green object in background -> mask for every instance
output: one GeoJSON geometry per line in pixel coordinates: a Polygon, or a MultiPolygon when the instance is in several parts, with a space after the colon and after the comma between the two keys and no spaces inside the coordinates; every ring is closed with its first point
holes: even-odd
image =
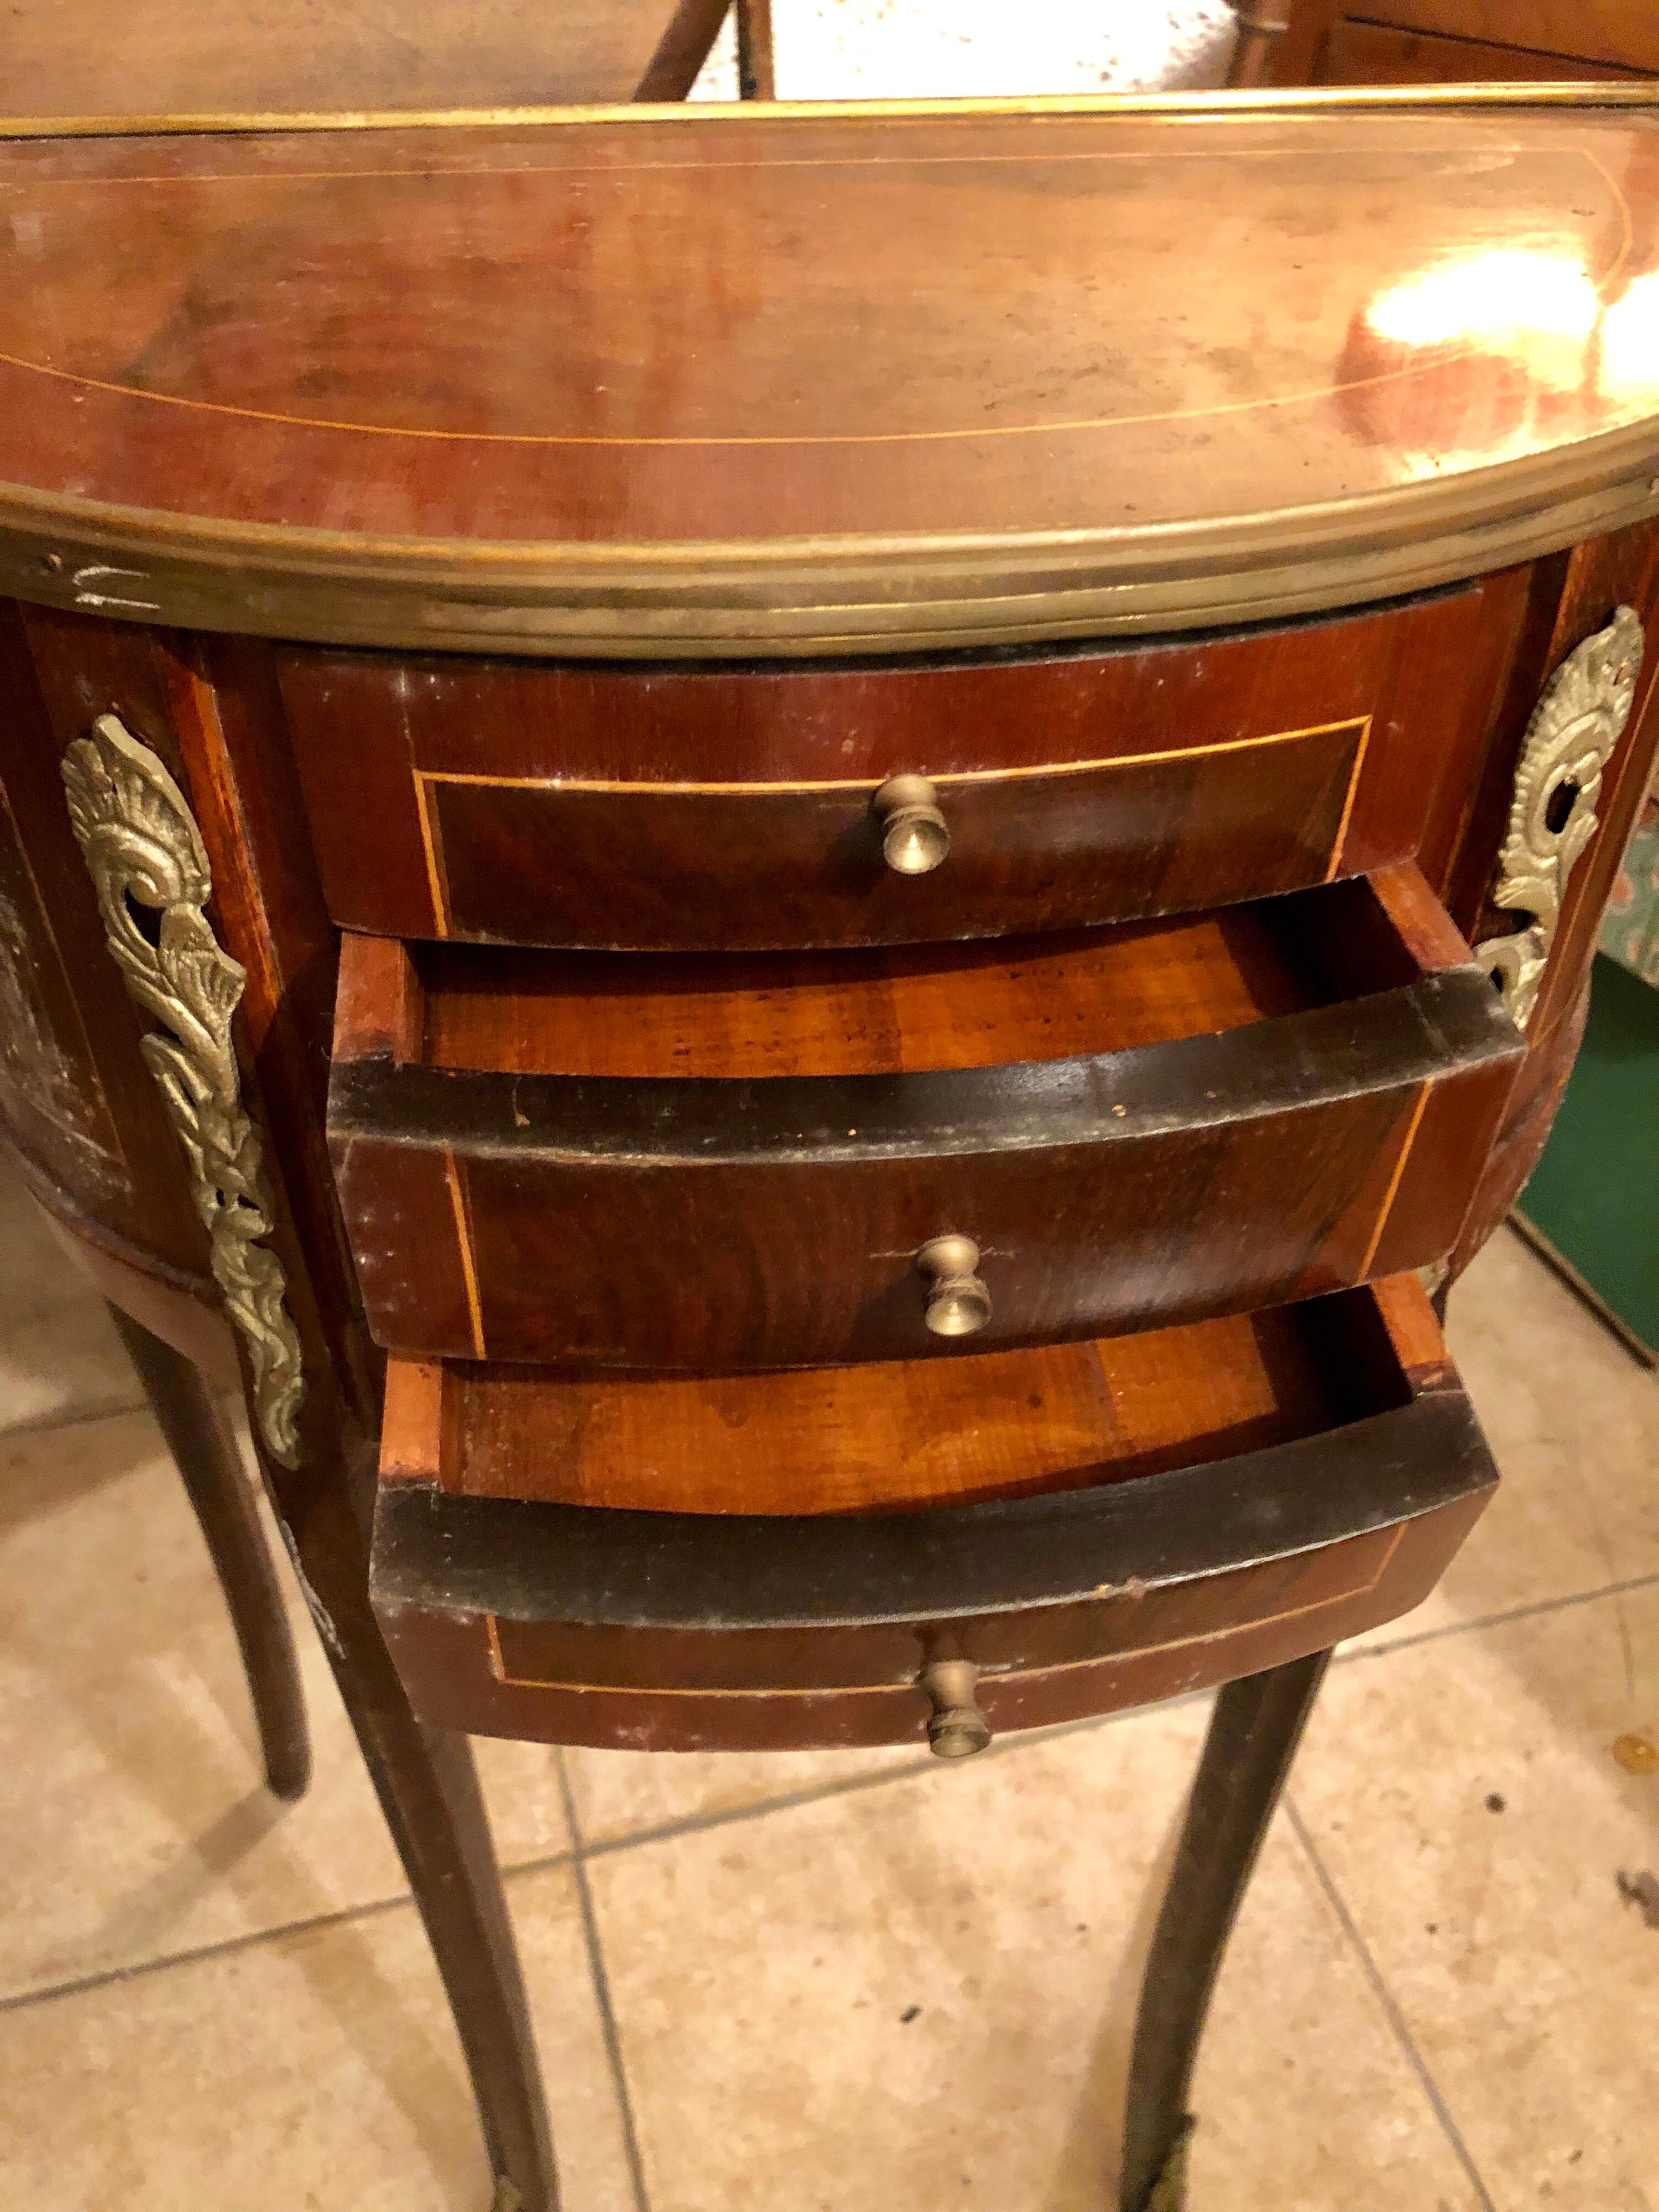
{"type": "Polygon", "coordinates": [[[1659,1358],[1659,992],[1612,960],[1597,956],[1584,1042],[1545,1152],[1516,1209],[1520,1224],[1583,1287],[1651,1362],[1659,1358]]]}

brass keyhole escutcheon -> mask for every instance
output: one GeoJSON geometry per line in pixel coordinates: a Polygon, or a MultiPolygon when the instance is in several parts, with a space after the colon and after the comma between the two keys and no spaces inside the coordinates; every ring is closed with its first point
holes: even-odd
{"type": "Polygon", "coordinates": [[[930,872],[941,864],[950,852],[950,835],[935,787],[925,776],[902,774],[885,781],[874,794],[873,809],[882,829],[883,854],[888,868],[902,875],[916,876],[930,872]]]}
{"type": "Polygon", "coordinates": [[[978,1245],[963,1235],[945,1235],[930,1240],[916,1255],[917,1267],[930,1279],[924,1319],[931,1333],[947,1337],[964,1336],[981,1330],[991,1319],[992,1304],[988,1290],[977,1273],[980,1255],[978,1245]]]}

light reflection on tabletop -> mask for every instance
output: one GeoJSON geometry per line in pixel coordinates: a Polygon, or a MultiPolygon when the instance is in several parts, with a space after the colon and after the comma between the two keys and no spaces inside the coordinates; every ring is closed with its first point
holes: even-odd
{"type": "Polygon", "coordinates": [[[435,538],[687,544],[902,532],[1141,531],[1321,507],[1560,453],[1609,431],[1640,441],[1659,404],[1659,132],[1644,115],[1548,113],[1337,115],[1278,122],[1197,112],[1174,122],[1097,116],[582,122],[561,129],[0,144],[0,484],[228,520],[435,538]]]}

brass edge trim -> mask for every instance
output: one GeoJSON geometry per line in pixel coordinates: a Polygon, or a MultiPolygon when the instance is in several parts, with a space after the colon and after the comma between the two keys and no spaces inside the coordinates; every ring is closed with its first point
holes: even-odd
{"type": "MultiPolygon", "coordinates": [[[[1263,532],[1263,557],[1189,553],[1185,570],[1114,578],[1085,570],[1056,587],[1050,574],[1020,592],[1020,564],[1011,559],[962,576],[939,575],[936,590],[905,601],[880,596],[879,581],[896,566],[928,582],[914,545],[867,550],[863,576],[836,577],[866,592],[831,592],[826,578],[773,557],[720,590],[707,582],[720,549],[703,549],[703,577],[682,577],[664,556],[657,577],[629,585],[596,559],[582,589],[569,576],[492,574],[491,553],[523,561],[534,549],[469,549],[445,577],[415,571],[377,575],[362,558],[283,568],[234,547],[240,531],[204,525],[164,571],[128,570],[147,597],[100,599],[97,611],[198,629],[325,644],[596,659],[769,659],[830,653],[905,653],[1164,630],[1203,630],[1426,591],[1544,555],[1659,514],[1659,486],[1650,457],[1638,481],[1433,533],[1419,528],[1385,542],[1288,560],[1263,532]]],[[[84,611],[94,602],[76,589],[69,557],[9,538],[0,492],[0,591],[46,605],[84,611]]],[[[86,538],[83,553],[118,549],[86,538]]],[[[297,533],[267,531],[272,547],[297,533]]]]}
{"type": "Polygon", "coordinates": [[[645,102],[399,110],[198,112],[114,116],[0,117],[0,142],[122,137],[267,135],[419,129],[543,128],[597,124],[860,120],[1001,116],[1038,118],[1123,114],[1172,117],[1249,116],[1353,111],[1659,107],[1659,79],[1367,87],[1218,88],[1210,91],[849,101],[645,102]]]}
{"type": "MultiPolygon", "coordinates": [[[[1124,570],[1180,577],[1259,551],[1282,558],[1285,550],[1336,551],[1386,531],[1408,548],[1437,523],[1449,531],[1538,521],[1554,503],[1638,496],[1659,507],[1659,411],[1552,450],[1325,501],[1216,518],[1064,528],[879,531],[836,535],[620,542],[374,536],[279,522],[245,522],[120,504],[0,483],[0,544],[70,535],[98,550],[175,559],[208,555],[320,578],[534,590],[660,590],[699,586],[703,599],[730,593],[739,579],[771,597],[781,577],[796,574],[857,584],[877,565],[900,564],[918,580],[933,573],[979,581],[994,560],[1013,579],[1023,568],[1124,570]]],[[[76,591],[67,558],[40,554],[39,593],[76,591]]],[[[83,591],[68,603],[112,613],[136,601],[125,592],[83,591]]],[[[145,584],[144,571],[103,569],[104,579],[145,584]]]]}
{"type": "MultiPolygon", "coordinates": [[[[884,781],[878,776],[762,782],[593,779],[576,777],[500,775],[417,768],[413,772],[416,782],[571,793],[643,795],[793,796],[819,792],[872,790],[884,781]]],[[[1259,748],[1349,731],[1363,733],[1370,728],[1370,717],[1356,715],[1304,728],[1123,756],[969,770],[929,772],[929,781],[942,789],[974,783],[1028,781],[1259,748]]]]}
{"type": "MultiPolygon", "coordinates": [[[[52,551],[39,552],[45,531],[9,532],[0,492],[0,592],[61,609],[141,617],[180,628],[403,650],[626,660],[646,658],[740,660],[923,651],[1205,629],[1281,618],[1437,588],[1553,552],[1659,514],[1659,427],[1645,426],[1656,448],[1639,477],[1555,503],[1455,524],[1438,534],[1419,529],[1290,560],[1266,538],[1258,560],[1224,549],[1115,579],[1073,559],[1074,578],[1054,586],[1051,572],[1022,591],[1020,562],[1007,557],[1002,570],[930,578],[915,544],[865,549],[864,571],[829,577],[761,550],[742,574],[711,582],[721,548],[702,549],[702,574],[687,574],[659,551],[655,578],[623,580],[596,556],[583,580],[531,571],[535,548],[471,548],[443,574],[422,574],[413,562],[381,576],[343,540],[335,562],[283,568],[239,545],[246,527],[198,525],[165,568],[126,570],[148,596],[94,599],[75,588],[70,555],[126,550],[118,540],[58,533],[52,551]],[[882,596],[878,586],[896,567],[937,589],[903,601],[882,596]],[[500,573],[510,558],[525,563],[518,575],[500,573]]],[[[301,535],[270,528],[254,543],[278,550],[301,535]]]]}

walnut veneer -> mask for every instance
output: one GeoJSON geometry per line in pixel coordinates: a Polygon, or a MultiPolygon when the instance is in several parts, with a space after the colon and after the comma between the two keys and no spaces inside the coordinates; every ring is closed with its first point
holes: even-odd
{"type": "Polygon", "coordinates": [[[385,951],[386,940],[346,939],[329,1116],[337,1182],[370,1328],[390,1349],[486,1358],[582,1359],[638,1367],[759,1367],[959,1349],[969,1340],[931,1338],[916,1257],[935,1237],[971,1236],[992,1307],[970,1346],[1143,1326],[1298,1297],[1432,1261],[1452,1246],[1522,1060],[1521,1041],[1421,877],[1410,868],[1170,922],[945,951],[703,959],[385,951]],[[380,1045],[400,1014],[411,1027],[406,1050],[380,1045]]]}
{"type": "Polygon", "coordinates": [[[1474,81],[1610,82],[1659,76],[1659,18],[1648,0],[1279,0],[1273,12],[1286,27],[1268,49],[1265,72],[1276,84],[1419,84],[1474,81]]]}

